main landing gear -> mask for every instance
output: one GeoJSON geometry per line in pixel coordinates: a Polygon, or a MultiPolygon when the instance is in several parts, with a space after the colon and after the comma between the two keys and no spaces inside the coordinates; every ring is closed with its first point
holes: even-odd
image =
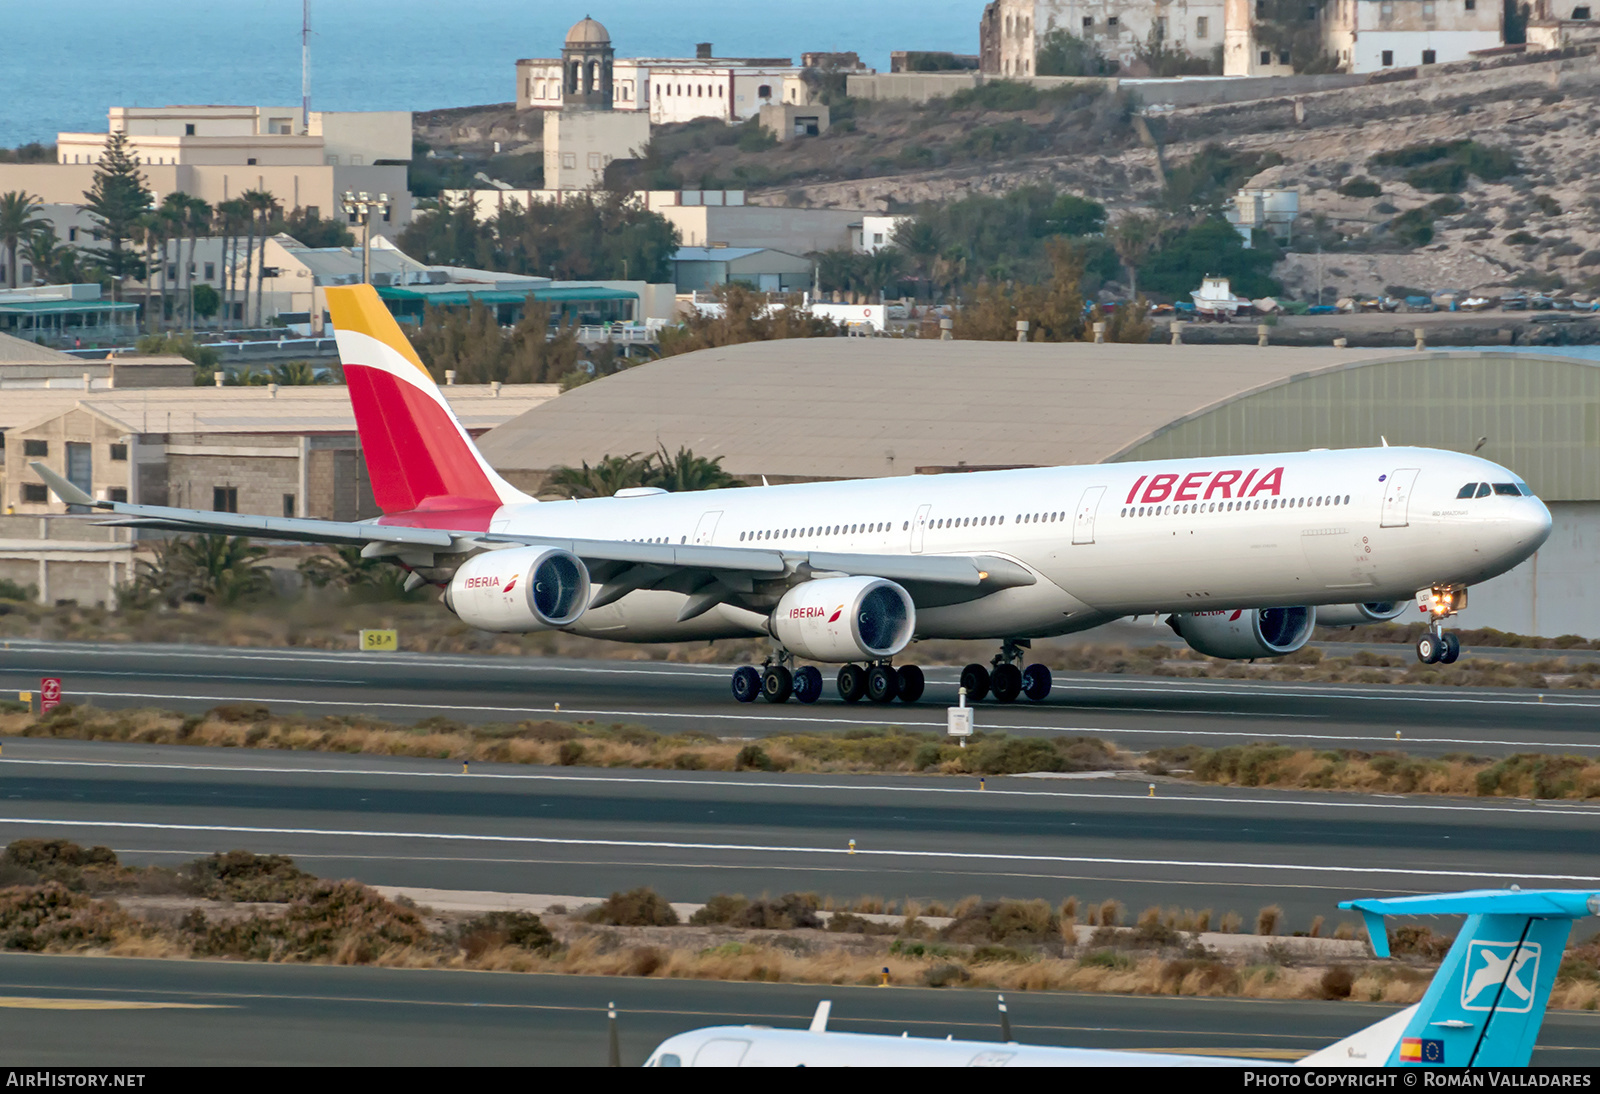
{"type": "Polygon", "coordinates": [[[1418,640],[1416,648],[1419,661],[1425,664],[1453,664],[1460,657],[1461,648],[1458,635],[1443,632],[1443,620],[1467,606],[1467,589],[1460,586],[1435,586],[1418,597],[1428,614],[1429,631],[1418,640]]]}
{"type": "Polygon", "coordinates": [[[1018,667],[1024,656],[1023,651],[1031,646],[1027,640],[1005,640],[999,653],[991,660],[992,669],[976,663],[966,666],[961,675],[960,683],[970,700],[976,703],[992,693],[996,701],[1003,703],[1013,702],[1021,695],[1032,701],[1040,701],[1047,697],[1052,687],[1052,676],[1047,667],[1040,664],[1018,667]]]}
{"type": "MultiPolygon", "coordinates": [[[[732,693],[739,702],[753,702],[759,697],[773,703],[784,703],[791,697],[803,703],[814,703],[821,697],[824,685],[822,672],[814,666],[793,667],[793,655],[780,649],[769,657],[762,667],[743,666],[735,670],[731,682],[732,693]]],[[[839,696],[847,702],[857,702],[865,698],[877,703],[888,703],[898,699],[909,704],[920,699],[926,687],[922,669],[913,665],[896,667],[885,661],[867,665],[847,664],[840,668],[837,678],[839,696]]]]}

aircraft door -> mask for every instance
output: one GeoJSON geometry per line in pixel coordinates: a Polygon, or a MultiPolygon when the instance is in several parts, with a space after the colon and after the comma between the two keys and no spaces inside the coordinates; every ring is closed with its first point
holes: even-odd
{"type": "Polygon", "coordinates": [[[1093,486],[1085,490],[1075,512],[1072,542],[1076,545],[1094,544],[1094,527],[1097,510],[1106,488],[1102,486],[1093,486]]]}
{"type": "Polygon", "coordinates": [[[911,553],[922,553],[924,545],[924,536],[928,515],[931,510],[931,505],[926,504],[919,507],[912,522],[910,546],[911,553]]]}
{"type": "Polygon", "coordinates": [[[697,545],[708,545],[712,544],[716,527],[723,511],[707,511],[700,519],[696,529],[693,542],[697,545]]]}
{"type": "Polygon", "coordinates": [[[1408,508],[1414,484],[1420,469],[1397,469],[1390,474],[1386,483],[1380,523],[1380,527],[1404,527],[1408,525],[1408,508]]]}

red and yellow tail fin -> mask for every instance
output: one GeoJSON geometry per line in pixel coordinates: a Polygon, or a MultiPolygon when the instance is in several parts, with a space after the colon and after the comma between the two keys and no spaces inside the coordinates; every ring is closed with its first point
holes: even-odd
{"type": "Polygon", "coordinates": [[[418,512],[478,513],[484,522],[501,504],[532,501],[505,481],[485,461],[373,286],[359,285],[324,290],[376,503],[386,515],[418,512]]]}

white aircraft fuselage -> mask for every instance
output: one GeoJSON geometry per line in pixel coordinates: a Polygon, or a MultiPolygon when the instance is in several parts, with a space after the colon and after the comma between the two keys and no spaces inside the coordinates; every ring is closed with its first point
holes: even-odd
{"type": "MultiPolygon", "coordinates": [[[[886,555],[987,555],[1010,560],[1029,570],[1037,582],[942,606],[917,606],[916,638],[1032,638],[1071,633],[1130,615],[1410,600],[1418,591],[1440,585],[1469,586],[1505,572],[1532,555],[1550,534],[1550,512],[1509,469],[1474,456],[1425,448],[1382,447],[886,478],[504,505],[492,517],[490,531],[596,539],[886,555]]],[[[617,640],[656,641],[765,635],[766,616],[727,604],[681,623],[682,593],[640,589],[610,605],[587,611],[569,631],[617,640]]]]}

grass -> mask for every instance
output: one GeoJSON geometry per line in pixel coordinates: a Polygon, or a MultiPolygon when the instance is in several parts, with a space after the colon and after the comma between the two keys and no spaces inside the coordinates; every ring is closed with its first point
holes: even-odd
{"type": "MultiPolygon", "coordinates": [[[[1096,738],[1014,738],[1002,733],[975,733],[965,749],[936,734],[866,727],[841,732],[781,734],[755,741],[721,739],[695,730],[667,735],[634,725],[530,720],[512,724],[469,725],[434,716],[407,727],[361,715],[309,717],[276,715],[258,704],[230,703],[198,716],[153,709],[108,711],[68,704],[39,717],[14,704],[0,704],[0,736],[386,755],[469,764],[474,761],[539,765],[678,770],[889,774],[998,775],[1037,771],[1125,771],[1231,786],[1568,800],[1600,799],[1600,760],[1579,756],[1524,753],[1501,757],[1455,754],[1422,758],[1399,751],[1315,750],[1265,742],[1217,748],[1188,744],[1133,754],[1096,738]]],[[[1089,915],[1090,925],[1114,924],[1122,910],[1111,903],[1089,915]]]]}

